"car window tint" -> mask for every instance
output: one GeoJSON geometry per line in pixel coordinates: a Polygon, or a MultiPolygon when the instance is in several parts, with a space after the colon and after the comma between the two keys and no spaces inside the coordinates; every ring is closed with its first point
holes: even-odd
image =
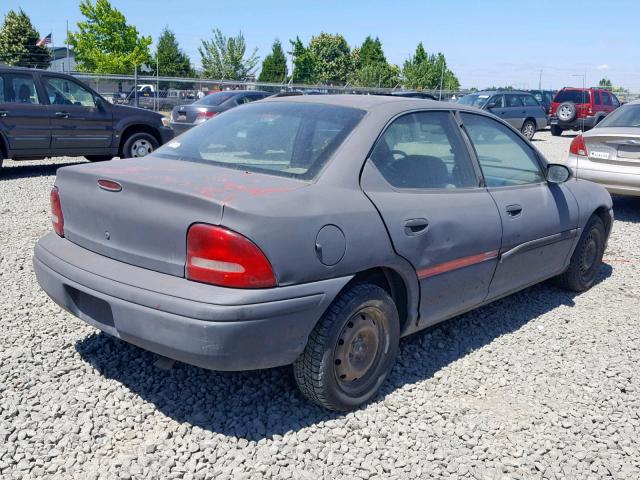
{"type": "Polygon", "coordinates": [[[539,106],[539,104],[533,96],[529,95],[522,95],[520,98],[525,106],[539,106]]]}
{"type": "Polygon", "coordinates": [[[479,183],[458,129],[449,112],[419,112],[405,115],[394,121],[385,131],[376,144],[371,154],[370,158],[388,182],[394,187],[420,189],[448,189],[477,187],[479,183]]]}
{"type": "Polygon", "coordinates": [[[364,115],[364,111],[355,108],[326,105],[301,104],[281,102],[255,102],[240,108],[232,109],[209,120],[197,128],[191,129],[155,152],[157,156],[180,160],[214,164],[225,167],[306,179],[314,178],[364,115]]]}
{"type": "Polygon", "coordinates": [[[464,126],[470,137],[474,146],[488,187],[510,186],[537,183],[544,181],[534,153],[518,135],[502,124],[488,117],[466,113],[462,113],[464,126]]]}
{"type": "Polygon", "coordinates": [[[504,95],[494,95],[488,103],[487,101],[487,105],[494,103],[495,105],[494,109],[495,108],[504,108],[505,106],[504,95]]]}
{"type": "Polygon", "coordinates": [[[602,96],[603,104],[607,106],[612,106],[612,101],[610,95],[606,92],[602,92],[602,96]]]}
{"type": "Polygon", "coordinates": [[[559,103],[568,102],[572,102],[578,104],[590,103],[590,94],[588,90],[562,90],[557,93],[553,101],[559,103]]]}
{"type": "Polygon", "coordinates": [[[30,75],[0,74],[0,103],[11,103],[32,104],[36,104],[40,103],[33,79],[30,75]]]}
{"type": "Polygon", "coordinates": [[[505,98],[506,96],[507,107],[522,107],[523,103],[519,95],[506,95],[505,98]]]}
{"type": "Polygon", "coordinates": [[[49,77],[44,77],[44,83],[48,98],[50,103],[56,105],[72,105],[90,107],[95,107],[95,99],[91,92],[75,82],[65,78],[49,77]]]}
{"type": "Polygon", "coordinates": [[[601,98],[600,93],[599,91],[595,91],[594,94],[594,104],[599,105],[601,104],[601,98]]]}

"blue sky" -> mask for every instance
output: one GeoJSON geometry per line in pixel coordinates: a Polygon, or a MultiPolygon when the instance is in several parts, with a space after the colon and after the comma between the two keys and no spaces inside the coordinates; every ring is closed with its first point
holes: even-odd
{"type": "MultiPolygon", "coordinates": [[[[121,10],[141,33],[156,38],[166,24],[174,31],[182,47],[191,57],[194,64],[199,65],[198,47],[201,39],[210,37],[212,28],[220,28],[227,36],[242,31],[250,48],[258,47],[260,57],[266,55],[274,38],[278,36],[288,48],[288,40],[298,35],[306,42],[313,35],[323,31],[343,34],[351,46],[360,44],[368,34],[380,37],[389,62],[400,64],[412,54],[418,42],[422,40],[428,52],[442,51],[464,87],[478,87],[510,85],[520,88],[537,88],[541,68],[543,89],[582,84],[582,79],[571,75],[586,73],[588,84],[595,84],[604,76],[633,91],[640,92],[640,0],[582,1],[569,0],[524,2],[503,0],[413,1],[344,0],[298,1],[280,0],[276,2],[246,0],[242,2],[206,0],[167,1],[159,0],[112,0],[112,5],[121,10]]],[[[64,43],[66,19],[72,31],[80,17],[77,0],[1,0],[0,11],[2,17],[10,9],[23,8],[43,36],[52,31],[55,45],[64,43]]]]}

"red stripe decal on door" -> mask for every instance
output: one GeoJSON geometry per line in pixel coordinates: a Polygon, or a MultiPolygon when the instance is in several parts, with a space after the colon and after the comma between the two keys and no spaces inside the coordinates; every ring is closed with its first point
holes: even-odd
{"type": "Polygon", "coordinates": [[[474,265],[497,258],[499,253],[498,249],[493,251],[487,252],[480,254],[464,257],[425,268],[418,270],[417,274],[420,279],[426,278],[448,272],[454,270],[474,265]]]}

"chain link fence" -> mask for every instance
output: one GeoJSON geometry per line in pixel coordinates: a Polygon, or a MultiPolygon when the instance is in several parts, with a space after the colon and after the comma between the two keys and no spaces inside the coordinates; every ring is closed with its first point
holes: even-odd
{"type": "MultiPolygon", "coordinates": [[[[107,99],[113,103],[137,106],[158,111],[170,111],[173,107],[191,103],[210,93],[227,90],[257,90],[272,93],[294,92],[308,94],[388,94],[401,89],[356,87],[348,86],[305,85],[291,84],[263,83],[251,81],[233,81],[197,78],[159,77],[142,75],[138,76],[97,74],[72,73],[75,77],[83,81],[107,99]]],[[[439,90],[422,90],[438,99],[446,100],[457,99],[465,91],[439,90]]]]}

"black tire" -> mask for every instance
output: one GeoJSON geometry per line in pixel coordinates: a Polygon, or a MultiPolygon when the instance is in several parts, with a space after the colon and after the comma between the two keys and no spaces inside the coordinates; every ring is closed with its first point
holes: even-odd
{"type": "Polygon", "coordinates": [[[122,158],[133,158],[145,156],[156,150],[160,145],[154,136],[148,133],[142,132],[138,133],[134,133],[127,138],[122,148],[122,158]],[[143,149],[147,152],[142,155],[143,149]]]}
{"type": "Polygon", "coordinates": [[[305,397],[312,402],[329,410],[346,411],[354,409],[370,400],[377,392],[391,370],[397,354],[400,330],[398,314],[395,304],[385,290],[373,284],[355,284],[340,294],[329,307],[311,333],[304,351],[292,366],[296,382],[305,397]]]}
{"type": "Polygon", "coordinates": [[[536,130],[536,122],[530,119],[526,119],[521,128],[521,132],[528,140],[532,140],[535,134],[536,130]]]}
{"type": "Polygon", "coordinates": [[[85,158],[90,161],[93,162],[98,162],[111,160],[114,157],[110,155],[86,155],[85,158]]]}
{"type": "Polygon", "coordinates": [[[553,124],[550,128],[552,136],[561,136],[563,131],[563,129],[558,126],[554,125],[553,124]]]}
{"type": "Polygon", "coordinates": [[[557,285],[570,291],[581,292],[585,291],[592,287],[600,270],[606,242],[606,228],[601,218],[594,214],[589,220],[582,234],[570,261],[568,269],[562,274],[556,278],[557,285]]]}
{"type": "Polygon", "coordinates": [[[0,150],[0,176],[2,173],[2,169],[4,158],[1,149],[0,150]]]}
{"type": "Polygon", "coordinates": [[[556,111],[556,115],[561,122],[571,122],[576,118],[577,110],[576,104],[572,102],[562,102],[558,107],[556,111]]]}

